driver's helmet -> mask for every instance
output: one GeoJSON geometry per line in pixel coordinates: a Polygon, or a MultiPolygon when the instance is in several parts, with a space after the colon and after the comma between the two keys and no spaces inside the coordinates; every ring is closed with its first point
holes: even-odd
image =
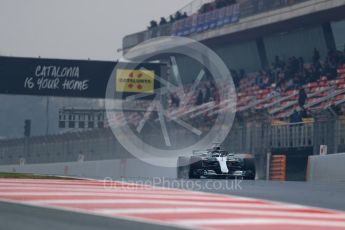
{"type": "Polygon", "coordinates": [[[220,146],[216,146],[214,147],[213,148],[213,152],[217,152],[221,151],[221,147],[220,146]]]}

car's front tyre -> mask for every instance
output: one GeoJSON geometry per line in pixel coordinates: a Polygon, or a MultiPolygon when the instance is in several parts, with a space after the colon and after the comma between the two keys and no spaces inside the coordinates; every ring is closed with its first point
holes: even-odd
{"type": "Polygon", "coordinates": [[[202,169],[202,161],[201,157],[193,156],[190,159],[189,174],[189,178],[192,179],[200,179],[201,176],[198,170],[202,169]]]}

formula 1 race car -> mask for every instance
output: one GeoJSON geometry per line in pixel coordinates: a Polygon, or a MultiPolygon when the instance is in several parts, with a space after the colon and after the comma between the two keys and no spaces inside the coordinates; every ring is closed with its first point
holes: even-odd
{"type": "Polygon", "coordinates": [[[241,157],[240,154],[233,154],[221,148],[219,145],[215,145],[212,149],[204,150],[199,150],[193,151],[193,155],[190,157],[179,157],[177,165],[177,176],[179,179],[183,178],[188,179],[211,178],[221,178],[253,180],[255,179],[255,165],[253,157],[241,157]]]}

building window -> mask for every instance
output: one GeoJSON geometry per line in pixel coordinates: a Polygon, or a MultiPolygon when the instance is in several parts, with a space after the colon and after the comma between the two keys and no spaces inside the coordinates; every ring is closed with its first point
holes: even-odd
{"type": "Polygon", "coordinates": [[[94,128],[94,122],[88,122],[88,128],[94,128]]]}
{"type": "Polygon", "coordinates": [[[75,122],[73,121],[69,121],[69,128],[75,128],[75,122]]]}

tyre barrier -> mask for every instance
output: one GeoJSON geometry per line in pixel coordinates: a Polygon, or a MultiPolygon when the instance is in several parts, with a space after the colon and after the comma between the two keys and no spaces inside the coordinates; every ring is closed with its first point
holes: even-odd
{"type": "Polygon", "coordinates": [[[271,155],[270,166],[270,180],[277,181],[285,181],[286,179],[286,155],[273,155],[272,157],[271,155]]]}

